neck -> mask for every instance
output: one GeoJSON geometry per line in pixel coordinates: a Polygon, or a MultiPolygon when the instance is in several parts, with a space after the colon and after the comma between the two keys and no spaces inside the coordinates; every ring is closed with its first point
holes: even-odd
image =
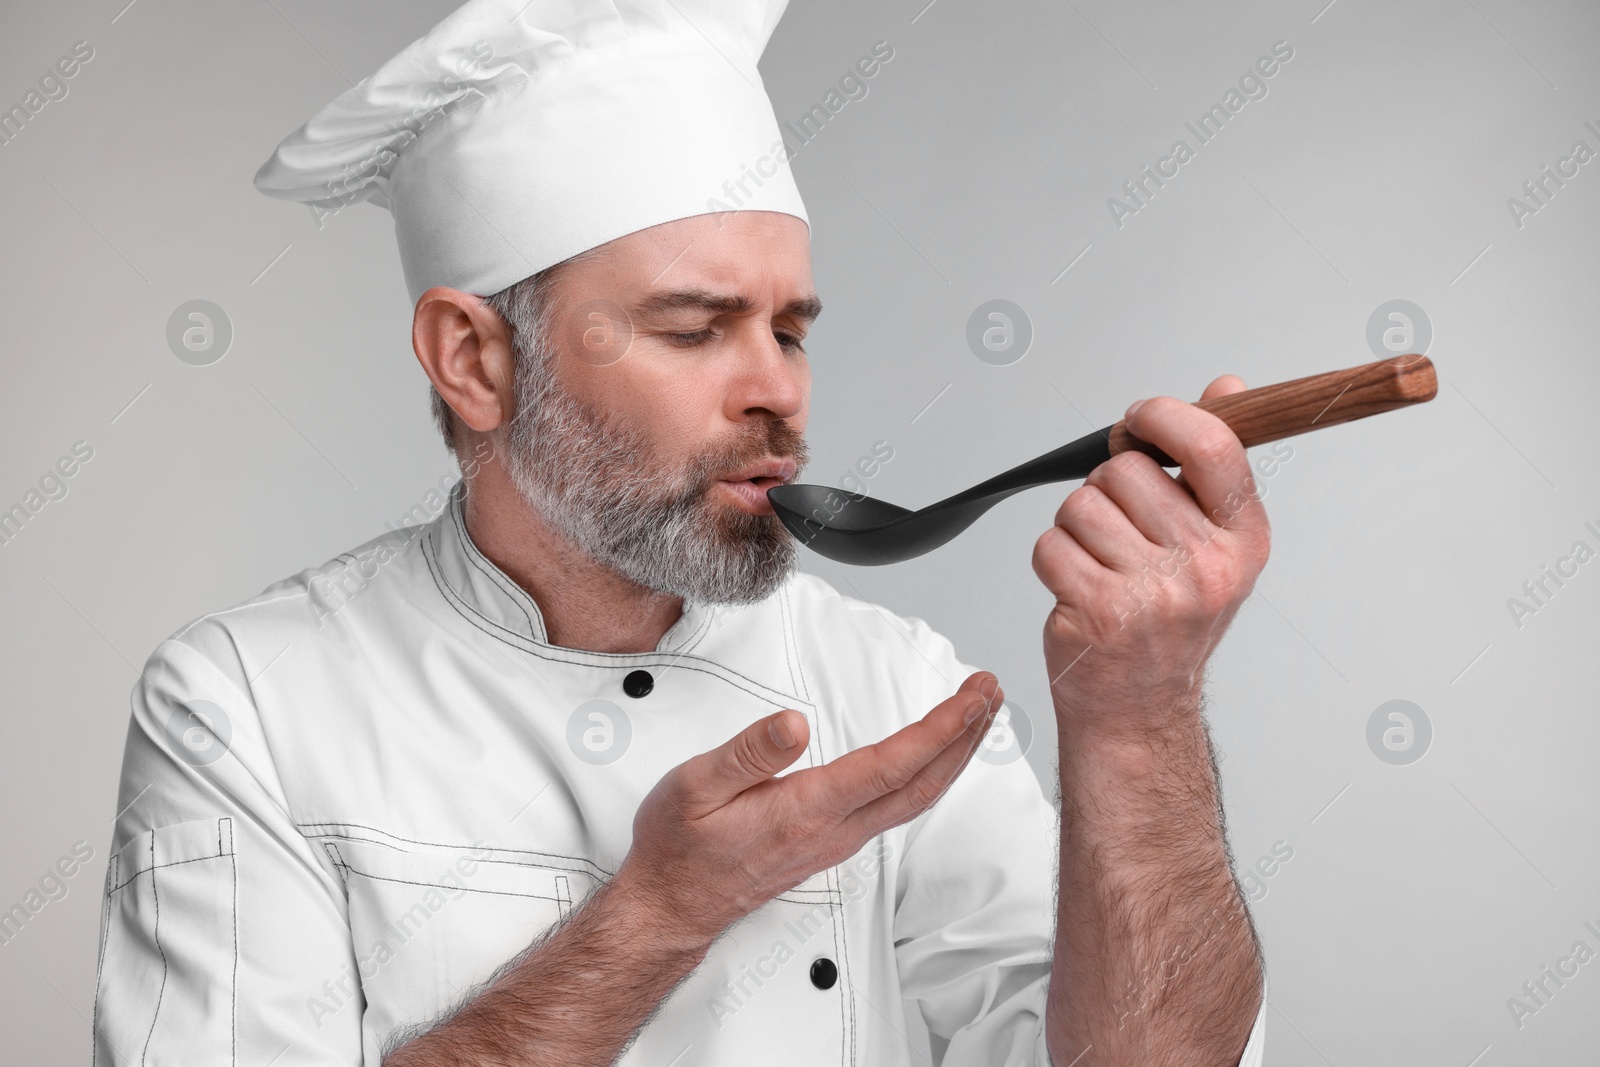
{"type": "Polygon", "coordinates": [[[682,616],[682,598],[640,586],[586,555],[555,531],[523,500],[498,461],[481,464],[469,482],[463,510],[468,534],[481,552],[534,599],[543,618],[548,643],[561,647],[602,652],[646,652],[654,650],[667,630],[682,616]]]}

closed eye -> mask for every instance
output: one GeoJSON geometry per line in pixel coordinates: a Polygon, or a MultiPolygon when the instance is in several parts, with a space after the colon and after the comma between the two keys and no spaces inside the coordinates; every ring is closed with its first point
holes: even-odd
{"type": "Polygon", "coordinates": [[[709,339],[714,332],[708,328],[688,333],[669,333],[665,335],[671,343],[684,347],[691,347],[702,343],[709,339]]]}
{"type": "MultiPolygon", "coordinates": [[[[711,339],[715,331],[709,328],[697,331],[668,333],[664,335],[672,344],[682,347],[694,347],[711,339]]],[[[802,338],[786,332],[775,332],[774,336],[778,339],[781,347],[788,351],[804,352],[802,338]]]]}

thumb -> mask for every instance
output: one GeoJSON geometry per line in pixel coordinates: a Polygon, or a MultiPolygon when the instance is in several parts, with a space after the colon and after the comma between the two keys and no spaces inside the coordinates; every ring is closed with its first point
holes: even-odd
{"type": "MultiPolygon", "coordinates": [[[[1248,388],[1242,378],[1233,374],[1225,374],[1215,379],[1206,386],[1200,398],[1201,402],[1244,391],[1248,388]]],[[[1175,481],[1188,492],[1193,492],[1181,470],[1175,477],[1175,481]]]]}
{"type": "Polygon", "coordinates": [[[804,715],[792,709],[786,709],[750,725],[721,746],[688,761],[681,767],[684,814],[691,818],[700,817],[724,805],[746,790],[770,778],[793,763],[805,751],[809,737],[809,725],[804,715]]]}
{"type": "Polygon", "coordinates": [[[1200,399],[1204,401],[1239,392],[1244,391],[1248,388],[1241,377],[1231,374],[1225,374],[1215,379],[1206,386],[1200,399]]]}

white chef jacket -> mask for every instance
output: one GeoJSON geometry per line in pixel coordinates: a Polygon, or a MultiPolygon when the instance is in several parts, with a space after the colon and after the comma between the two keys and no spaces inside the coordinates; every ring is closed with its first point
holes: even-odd
{"type": "MultiPolygon", "coordinates": [[[[136,685],[103,902],[95,1012],[95,1065],[225,1064],[252,1067],[378,1063],[388,1040],[454,1006],[619,868],[642,797],[671,768],[780,708],[796,708],[810,720],[810,743],[795,767],[817,766],[916,721],[974,672],[928,624],[840,594],[820,578],[796,572],[764,602],[735,608],[691,601],[652,652],[600,653],[549,644],[537,603],[479,551],[465,532],[460,482],[432,521],[394,531],[185,627],[156,647],[136,685]]],[[[618,1064],[909,1067],[922,1060],[905,1035],[904,1002],[915,1003],[950,1067],[1050,1064],[1043,1024],[1053,938],[1057,818],[1026,761],[974,761],[931,811],[881,835],[849,861],[815,875],[735,924],[665,1002],[618,1064]]],[[[1264,1007],[1240,1064],[1260,1067],[1264,1007]]]]}

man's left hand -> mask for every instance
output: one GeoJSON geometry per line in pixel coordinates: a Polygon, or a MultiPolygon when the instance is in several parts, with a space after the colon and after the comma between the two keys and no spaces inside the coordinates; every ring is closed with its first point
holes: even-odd
{"type": "MultiPolygon", "coordinates": [[[[1045,656],[1055,707],[1064,724],[1105,736],[1142,737],[1164,725],[1162,714],[1195,707],[1203,666],[1264,567],[1270,548],[1269,527],[1242,444],[1230,428],[1213,414],[1171,397],[1156,397],[1128,408],[1127,429],[1180,462],[1182,473],[1174,477],[1143,453],[1125,452],[1100,465],[1061,505],[1053,527],[1037,540],[1031,565],[1057,600],[1044,627],[1045,656]],[[1129,709],[1136,708],[1143,721],[1129,721],[1129,709]]],[[[1207,399],[1244,390],[1243,381],[1229,374],[1213,381],[1202,394],[1207,399]]]]}

